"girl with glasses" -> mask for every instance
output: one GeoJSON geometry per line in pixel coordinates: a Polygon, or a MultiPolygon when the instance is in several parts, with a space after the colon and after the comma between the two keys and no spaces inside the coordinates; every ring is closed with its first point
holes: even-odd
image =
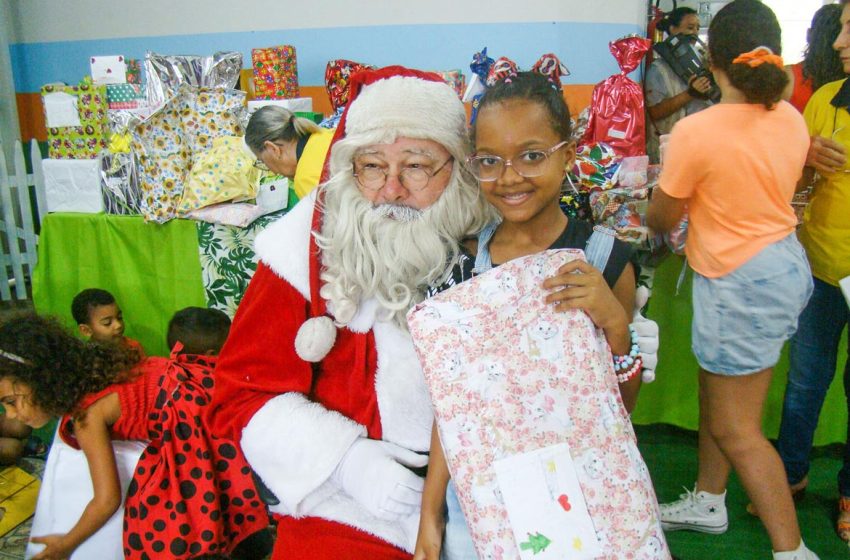
{"type": "MultiPolygon", "coordinates": [[[[485,228],[477,239],[466,243],[467,257],[455,269],[452,284],[507,261],[551,249],[566,248],[585,249],[594,231],[590,224],[567,218],[559,206],[561,186],[574,161],[575,146],[571,138],[570,115],[559,86],[541,74],[522,72],[508,77],[488,90],[481,100],[473,131],[475,153],[467,161],[469,171],[478,179],[483,194],[501,216],[501,220],[485,228]]],[[[609,258],[600,271],[584,261],[574,261],[562,266],[558,275],[545,280],[544,287],[552,291],[547,301],[560,311],[583,309],[604,333],[613,353],[624,356],[637,353],[630,332],[630,313],[634,305],[636,284],[634,267],[630,262],[631,248],[623,242],[607,238],[613,244],[609,258]]],[[[476,558],[472,543],[455,493],[435,425],[432,435],[430,461],[423,494],[422,512],[415,560],[444,558],[453,559],[476,558]]],[[[633,360],[627,366],[617,369],[622,397],[627,409],[633,409],[640,384],[640,366],[633,360]]]]}

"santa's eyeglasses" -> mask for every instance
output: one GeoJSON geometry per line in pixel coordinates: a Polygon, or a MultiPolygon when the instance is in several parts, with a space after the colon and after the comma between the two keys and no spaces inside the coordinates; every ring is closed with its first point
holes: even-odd
{"type": "MultiPolygon", "coordinates": [[[[403,187],[411,191],[421,191],[427,187],[431,179],[442,171],[455,158],[451,157],[436,169],[432,171],[418,164],[410,165],[405,167],[395,175],[403,187]]],[[[386,184],[387,178],[392,175],[387,168],[373,163],[359,164],[355,163],[353,174],[361,188],[372,191],[380,191],[386,184]]]]}

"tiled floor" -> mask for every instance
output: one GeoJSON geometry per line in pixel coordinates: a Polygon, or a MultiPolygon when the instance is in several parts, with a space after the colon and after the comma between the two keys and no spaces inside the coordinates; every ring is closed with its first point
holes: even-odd
{"type": "MultiPolygon", "coordinates": [[[[20,560],[24,558],[24,554],[31,529],[32,517],[4,536],[0,538],[0,560],[20,560]]],[[[28,458],[24,458],[18,464],[23,470],[36,477],[41,479],[44,471],[45,461],[41,459],[28,458]]]]}

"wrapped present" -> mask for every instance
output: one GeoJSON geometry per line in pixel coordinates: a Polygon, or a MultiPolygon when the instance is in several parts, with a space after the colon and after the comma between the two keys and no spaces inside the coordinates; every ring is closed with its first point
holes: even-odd
{"type": "Polygon", "coordinates": [[[119,84],[110,84],[106,86],[108,105],[109,110],[134,109],[139,107],[140,103],[145,97],[140,84],[123,83],[119,84]]]}
{"type": "Polygon", "coordinates": [[[200,208],[219,203],[253,199],[257,196],[261,171],[252,165],[257,158],[247,146],[242,137],[224,136],[213,140],[212,146],[209,150],[195,155],[192,167],[189,173],[178,210],[182,214],[200,208]]]}
{"type": "Polygon", "coordinates": [[[639,249],[650,249],[650,240],[653,236],[649,228],[646,224],[646,214],[648,206],[647,190],[635,191],[627,189],[612,189],[604,191],[598,190],[592,191],[589,196],[589,203],[593,213],[593,221],[597,224],[610,228],[619,239],[632,243],[639,249]],[[636,194],[643,197],[639,199],[636,194]]]}
{"type": "Polygon", "coordinates": [[[299,111],[294,113],[297,117],[305,118],[312,121],[317,124],[323,123],[324,119],[324,114],[316,112],[310,111],[303,112],[299,111]]]}
{"type": "Polygon", "coordinates": [[[646,154],[641,156],[624,157],[618,169],[617,178],[617,183],[620,187],[637,188],[644,187],[648,181],[649,158],[646,154]]]}
{"type": "Polygon", "coordinates": [[[42,87],[41,92],[44,104],[49,157],[53,159],[95,159],[106,146],[108,131],[106,86],[93,86],[90,78],[86,77],[76,86],[49,84],[42,87]]]}
{"type": "Polygon", "coordinates": [[[646,142],[644,100],[642,87],[626,76],[638,67],[644,55],[651,46],[651,41],[642,37],[630,36],[609,43],[609,49],[616,59],[621,71],[595,86],[592,95],[588,124],[579,144],[587,144],[595,142],[606,142],[620,155],[627,157],[646,154],[646,142]]]}
{"type": "Polygon", "coordinates": [[[252,64],[254,72],[256,98],[261,99],[277,99],[298,97],[300,92],[298,82],[296,52],[294,46],[286,45],[272,47],[252,49],[252,64]]]}
{"type": "Polygon", "coordinates": [[[139,187],[138,169],[135,155],[131,152],[124,152],[112,153],[106,151],[102,153],[100,176],[104,209],[106,213],[118,215],[135,215],[141,213],[141,193],[139,187]]]}
{"type": "Polygon", "coordinates": [[[312,112],[313,106],[313,100],[309,97],[296,97],[289,99],[261,99],[249,100],[247,103],[247,111],[249,115],[253,114],[259,108],[270,105],[278,106],[293,112],[312,112]]]}
{"type": "Polygon", "coordinates": [[[333,129],[337,128],[339,121],[340,121],[345,108],[340,106],[337,110],[319,123],[320,127],[329,129],[333,129]]]}
{"type": "Polygon", "coordinates": [[[585,144],[577,148],[571,179],[575,181],[579,189],[584,191],[609,189],[615,187],[617,174],[622,157],[616,154],[612,147],[607,144],[601,142],[592,144],[585,144]]]}
{"type": "Polygon", "coordinates": [[[688,214],[686,211],[674,227],[663,235],[664,241],[671,252],[681,255],[684,254],[687,237],[688,225],[688,214]]]}
{"type": "Polygon", "coordinates": [[[590,221],[592,214],[589,204],[589,196],[587,192],[575,192],[571,191],[562,194],[559,202],[562,210],[568,217],[586,221],[590,221]]]}
{"type": "Polygon", "coordinates": [[[581,558],[657,560],[670,558],[649,473],[636,445],[636,438],[621,398],[608,344],[586,314],[577,310],[558,312],[546,302],[542,283],[568,261],[584,257],[579,250],[554,250],[516,259],[455,286],[417,305],[408,315],[408,323],[430,393],[440,439],[463,512],[479,557],[528,559],[581,558]]]}
{"type": "Polygon", "coordinates": [[[193,164],[193,159],[212,147],[214,139],[223,136],[240,136],[244,134],[241,123],[244,118],[244,92],[237,90],[226,90],[207,88],[195,88],[183,84],[167,103],[147,119],[132,129],[132,148],[139,160],[139,182],[142,193],[141,209],[146,220],[164,222],[176,217],[178,207],[181,201],[186,177],[193,164]]]}
{"type": "Polygon", "coordinates": [[[141,84],[141,63],[139,59],[126,59],[126,82],[130,84],[141,84]]]}
{"type": "Polygon", "coordinates": [[[176,94],[182,84],[197,88],[226,89],[234,89],[238,83],[242,66],[242,53],[225,51],[206,56],[198,55],[162,55],[151,52],[146,53],[145,64],[146,81],[145,88],[147,104],[154,109],[161,107],[170,97],[176,94]]]}
{"type": "Polygon", "coordinates": [[[103,212],[104,208],[100,184],[100,162],[96,159],[82,160],[45,159],[42,163],[47,212],[70,212],[93,213],[103,212]]]}
{"type": "Polygon", "coordinates": [[[113,55],[111,56],[94,56],[90,57],[90,72],[94,85],[118,84],[126,83],[126,63],[125,58],[121,55],[113,55]]]}
{"type": "Polygon", "coordinates": [[[444,71],[434,71],[439,75],[440,75],[445,82],[453,88],[460,98],[463,98],[466,88],[465,77],[461,70],[457,69],[444,71]]]}
{"type": "Polygon", "coordinates": [[[335,111],[346,106],[348,100],[348,96],[350,76],[359,71],[375,68],[373,66],[367,65],[352,61],[343,59],[331,60],[327,63],[325,74],[325,84],[330,100],[331,104],[335,111]]]}

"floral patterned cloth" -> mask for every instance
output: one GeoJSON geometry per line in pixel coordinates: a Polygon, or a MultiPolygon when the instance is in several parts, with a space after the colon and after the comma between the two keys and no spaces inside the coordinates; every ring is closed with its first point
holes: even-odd
{"type": "Polygon", "coordinates": [[[162,223],[176,217],[178,207],[181,202],[185,180],[196,156],[212,147],[213,139],[222,136],[238,136],[243,134],[241,118],[244,111],[245,93],[241,91],[209,88],[195,88],[184,85],[163,107],[138,126],[132,129],[132,146],[139,159],[140,186],[142,193],[141,209],[146,220],[162,223]]]}
{"type": "Polygon", "coordinates": [[[609,347],[584,312],[559,313],[544,303],[542,281],[564,263],[581,257],[581,250],[554,250],[511,261],[452,288],[416,306],[408,316],[411,333],[428,382],[443,449],[480,558],[517,558],[521,555],[511,529],[493,468],[494,461],[564,442],[568,442],[575,470],[604,558],[665,559],[670,557],[659,521],[657,503],[649,473],[637,448],[635,436],[619,393],[609,347]]]}
{"type": "MultiPolygon", "coordinates": [[[[197,224],[202,277],[208,306],[225,312],[232,318],[256,269],[257,261],[253,248],[254,240],[257,234],[286,213],[286,209],[259,218],[245,228],[234,226],[201,222],[197,224]]],[[[298,201],[290,199],[290,207],[298,201]]],[[[294,194],[290,190],[290,197],[294,194]]]]}

